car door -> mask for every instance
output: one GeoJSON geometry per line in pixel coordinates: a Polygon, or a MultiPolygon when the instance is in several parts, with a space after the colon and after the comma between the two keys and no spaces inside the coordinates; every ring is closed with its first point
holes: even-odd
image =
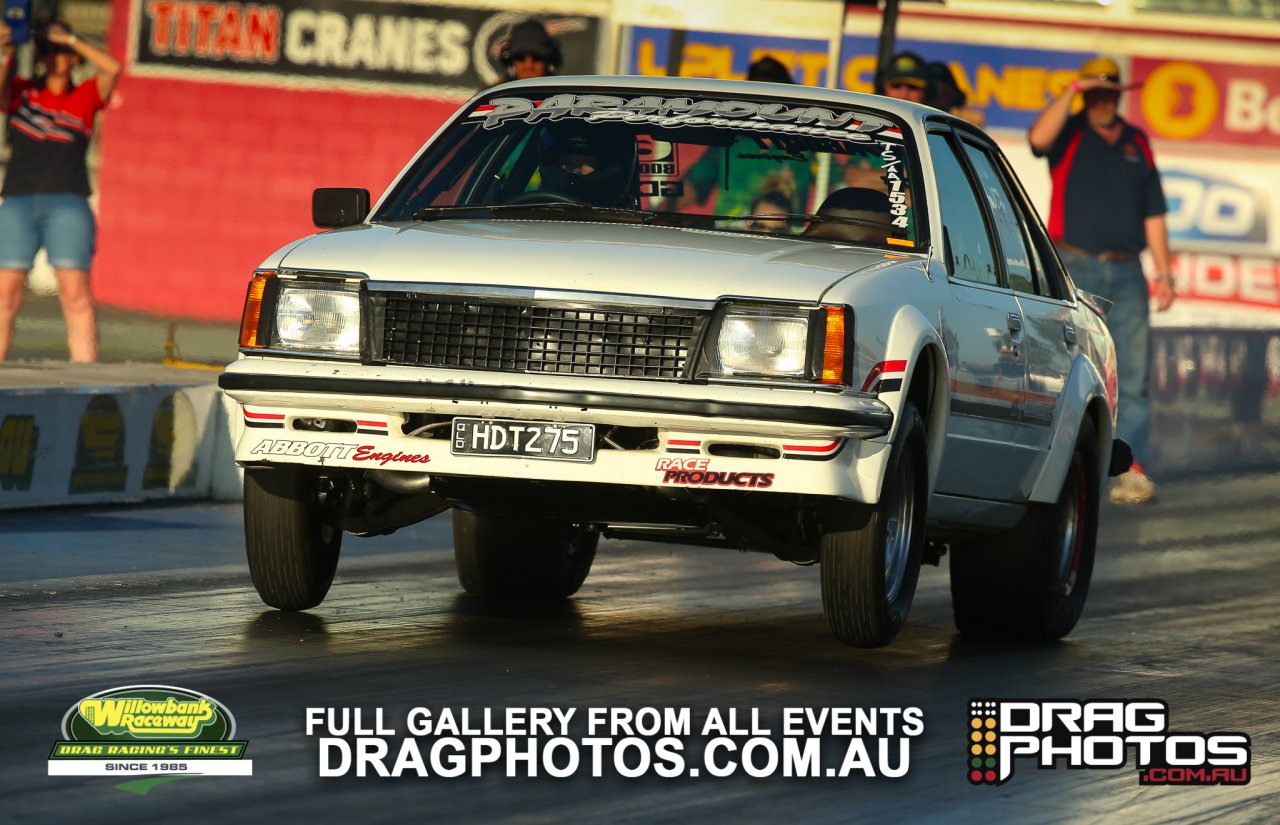
{"type": "MultiPolygon", "coordinates": [[[[1050,242],[1002,156],[983,141],[964,138],[962,144],[982,186],[994,219],[1008,277],[1020,307],[1024,323],[1024,344],[1027,366],[1027,387],[1022,408],[1019,441],[1037,450],[1042,460],[1049,448],[1063,391],[1076,354],[1077,336],[1072,321],[1072,307],[1066,300],[1068,293],[1049,246],[1050,242]]],[[[1030,493],[1029,478],[1023,492],[1030,493]]]]}
{"type": "Polygon", "coordinates": [[[1067,293],[1060,274],[1049,266],[1057,260],[1048,251],[1049,241],[1022,194],[1002,156],[984,141],[966,136],[961,143],[983,189],[996,226],[1006,272],[1019,304],[1024,323],[1024,344],[1027,366],[1027,387],[1022,407],[1019,442],[1036,449],[1042,457],[1048,450],[1063,389],[1075,355],[1076,335],[1071,321],[1072,309],[1065,299],[1067,293]]]}
{"type": "Polygon", "coordinates": [[[1021,310],[1007,282],[988,211],[975,186],[974,177],[953,134],[939,130],[928,135],[943,227],[941,242],[953,300],[943,308],[941,322],[953,379],[944,459],[935,490],[944,495],[1007,501],[1019,501],[1021,484],[1036,454],[1019,440],[1021,405],[1026,386],[1026,367],[1021,310]]]}

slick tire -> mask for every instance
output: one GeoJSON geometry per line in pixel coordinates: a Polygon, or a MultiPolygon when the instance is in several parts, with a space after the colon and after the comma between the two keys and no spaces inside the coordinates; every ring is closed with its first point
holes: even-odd
{"type": "Polygon", "coordinates": [[[924,544],[928,491],[926,433],[924,422],[914,404],[908,401],[901,412],[898,433],[892,446],[879,504],[867,505],[841,501],[833,503],[823,517],[819,548],[822,600],[825,614],[835,638],[854,647],[870,648],[886,645],[894,639],[907,618],[916,590],[924,544]]]}
{"type": "Polygon", "coordinates": [[[1081,616],[1088,593],[1095,560],[1101,481],[1096,430],[1091,419],[1084,419],[1060,495],[1053,504],[1033,504],[1014,529],[988,540],[952,548],[950,566],[954,621],[959,632],[980,636],[1053,640],[1069,635],[1081,616]]]}
{"type": "Polygon", "coordinates": [[[332,583],[341,549],[342,530],[324,523],[317,498],[318,476],[307,469],[284,466],[276,468],[247,468],[244,479],[244,519],[246,552],[253,585],[264,603],[279,610],[300,611],[315,607],[323,601],[332,583]]]}
{"type": "Polygon", "coordinates": [[[453,522],[455,564],[459,581],[467,592],[477,596],[502,600],[554,601],[567,598],[577,592],[588,575],[595,557],[599,534],[579,527],[552,520],[509,519],[454,509],[453,522]]]}

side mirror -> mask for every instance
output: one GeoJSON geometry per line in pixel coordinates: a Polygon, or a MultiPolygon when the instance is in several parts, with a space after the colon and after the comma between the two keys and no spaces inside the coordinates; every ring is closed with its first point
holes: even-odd
{"type": "Polygon", "coordinates": [[[370,195],[368,189],[356,188],[318,188],[313,191],[312,204],[312,214],[313,224],[319,228],[337,228],[355,225],[364,221],[370,210],[370,195]]]}

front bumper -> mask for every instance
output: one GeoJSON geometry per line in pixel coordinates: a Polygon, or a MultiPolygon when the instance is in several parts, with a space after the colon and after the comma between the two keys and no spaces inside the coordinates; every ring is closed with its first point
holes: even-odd
{"type": "Polygon", "coordinates": [[[245,357],[227,370],[218,383],[243,409],[243,427],[235,452],[238,464],[297,463],[317,466],[426,472],[430,474],[532,479],[679,488],[740,489],[825,495],[872,501],[878,497],[880,469],[889,449],[884,437],[893,422],[891,410],[875,396],[805,389],[649,382],[537,375],[538,386],[520,385],[534,376],[245,357]],[[405,424],[415,414],[555,421],[656,429],[656,449],[599,449],[594,463],[451,454],[449,439],[406,435],[405,424]],[[352,434],[298,430],[294,422],[313,418],[348,420],[357,427],[352,434]],[[746,447],[762,448],[776,457],[729,457],[722,454],[746,447]]]}

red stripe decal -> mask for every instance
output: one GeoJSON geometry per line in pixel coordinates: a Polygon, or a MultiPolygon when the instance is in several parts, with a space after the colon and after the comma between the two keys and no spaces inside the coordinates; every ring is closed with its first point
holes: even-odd
{"type": "Polygon", "coordinates": [[[387,428],[388,424],[384,422],[355,420],[358,426],[369,426],[383,428],[387,428]]]}
{"type": "Polygon", "coordinates": [[[865,393],[875,380],[882,375],[906,372],[907,360],[893,360],[878,363],[872,368],[862,386],[862,391],[865,393]]]}
{"type": "Polygon", "coordinates": [[[1048,232],[1052,240],[1059,241],[1064,240],[1065,224],[1065,202],[1067,185],[1075,155],[1083,133],[1082,129],[1073,136],[1061,160],[1051,171],[1052,191],[1048,232]]]}
{"type": "Polygon", "coordinates": [[[838,439],[826,445],[784,445],[783,449],[791,451],[812,452],[829,452],[839,446],[841,439],[838,439]]]}
{"type": "Polygon", "coordinates": [[[670,446],[687,446],[696,447],[701,445],[701,441],[679,440],[670,439],[667,443],[670,446]]]}
{"type": "Polygon", "coordinates": [[[245,409],[244,412],[244,417],[252,419],[275,420],[284,420],[286,416],[284,414],[262,413],[255,413],[245,409]]]}

